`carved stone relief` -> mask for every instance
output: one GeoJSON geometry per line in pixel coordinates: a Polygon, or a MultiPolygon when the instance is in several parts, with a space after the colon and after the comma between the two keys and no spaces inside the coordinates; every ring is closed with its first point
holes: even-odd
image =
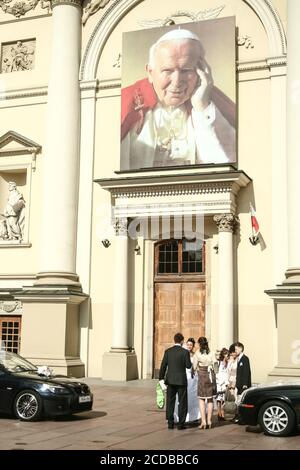
{"type": "Polygon", "coordinates": [[[17,314],[22,313],[22,302],[20,301],[0,301],[0,313],[11,313],[13,312],[17,314]]]}
{"type": "Polygon", "coordinates": [[[100,10],[98,9],[102,9],[111,1],[109,0],[90,0],[86,7],[84,9],[82,17],[82,24],[85,25],[86,21],[87,23],[88,18],[94,14],[100,10]]]}
{"type": "Polygon", "coordinates": [[[186,10],[180,10],[175,12],[171,14],[166,18],[143,20],[139,21],[139,25],[146,27],[153,27],[166,26],[178,23],[178,18],[187,18],[193,21],[198,21],[217,18],[223,9],[224,9],[225,5],[220,6],[215,8],[202,10],[198,12],[193,12],[186,10]]]}
{"type": "Polygon", "coordinates": [[[9,182],[9,194],[3,214],[0,214],[0,240],[11,241],[17,241],[21,242],[24,238],[25,216],[25,201],[22,194],[18,190],[15,182],[9,182]]]}
{"type": "Polygon", "coordinates": [[[243,46],[247,49],[253,49],[254,47],[254,45],[251,36],[245,35],[246,36],[242,36],[237,39],[237,45],[239,46],[243,46]]]}
{"type": "Polygon", "coordinates": [[[127,218],[116,218],[116,219],[112,221],[114,230],[116,236],[127,236],[128,232],[127,226],[128,228],[128,222],[127,218]]]}
{"type": "Polygon", "coordinates": [[[2,12],[10,14],[18,18],[27,14],[27,12],[35,9],[39,3],[42,9],[48,9],[48,14],[51,9],[51,0],[25,0],[21,1],[15,0],[0,0],[0,8],[4,11],[2,12]]]}
{"type": "Polygon", "coordinates": [[[34,68],[35,53],[36,41],[34,38],[29,40],[17,41],[10,43],[2,44],[1,59],[1,73],[8,73],[13,72],[30,70],[34,68]]]}
{"type": "Polygon", "coordinates": [[[121,63],[122,55],[123,54],[119,53],[114,63],[113,62],[113,67],[116,68],[121,68],[121,63]]]}

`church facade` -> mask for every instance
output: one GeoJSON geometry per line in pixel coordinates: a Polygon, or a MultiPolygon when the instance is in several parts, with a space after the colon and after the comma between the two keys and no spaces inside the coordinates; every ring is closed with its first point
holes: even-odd
{"type": "MultiPolygon", "coordinates": [[[[0,104],[1,110],[0,131],[0,341],[3,348],[19,353],[35,364],[49,366],[63,373],[114,380],[156,378],[164,350],[171,344],[175,333],[182,331],[185,338],[207,336],[212,351],[227,347],[236,340],[242,342],[251,361],[254,383],[300,376],[300,260],[298,202],[300,197],[298,129],[300,125],[299,100],[300,6],[298,0],[212,0],[167,1],[149,0],[68,0],[5,2],[0,2],[1,45],[0,104]],[[236,161],[126,168],[120,161],[121,81],[126,58],[122,51],[123,34],[139,30],[141,42],[134,45],[137,57],[146,32],[158,28],[186,28],[200,22],[222,21],[234,17],[234,69],[236,112],[236,161]],[[253,237],[250,206],[255,209],[260,231],[253,237]]],[[[215,33],[220,55],[224,52],[224,43],[216,28],[215,33]]],[[[170,140],[160,142],[167,153],[170,140]]],[[[139,102],[135,110],[138,115],[143,104],[139,102]]]]}

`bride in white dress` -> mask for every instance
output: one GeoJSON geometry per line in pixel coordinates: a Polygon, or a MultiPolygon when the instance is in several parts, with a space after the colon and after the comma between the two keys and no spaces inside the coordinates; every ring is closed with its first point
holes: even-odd
{"type": "MultiPolygon", "coordinates": [[[[186,419],[186,423],[191,423],[199,420],[201,416],[199,408],[199,401],[197,397],[198,379],[198,373],[192,376],[193,368],[189,369],[186,369],[187,381],[188,405],[188,411],[186,419]]],[[[195,341],[193,338],[189,338],[187,342],[183,347],[189,350],[191,358],[191,362],[193,362],[194,351],[195,341]]],[[[174,415],[174,421],[178,423],[178,396],[177,394],[176,399],[174,415]]]]}

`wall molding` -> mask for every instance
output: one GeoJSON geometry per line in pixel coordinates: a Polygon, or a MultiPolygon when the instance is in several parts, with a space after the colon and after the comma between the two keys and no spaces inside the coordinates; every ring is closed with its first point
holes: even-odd
{"type": "Polygon", "coordinates": [[[3,101],[11,99],[16,99],[29,98],[43,96],[47,96],[48,92],[48,86],[43,86],[45,87],[28,88],[12,90],[2,91],[0,93],[0,102],[3,101]]]}
{"type": "Polygon", "coordinates": [[[220,182],[222,183],[194,184],[177,184],[161,185],[139,188],[139,187],[123,189],[125,188],[114,188],[110,191],[113,197],[118,198],[133,198],[154,197],[175,196],[203,194],[231,193],[234,183],[228,182],[220,182]]]}

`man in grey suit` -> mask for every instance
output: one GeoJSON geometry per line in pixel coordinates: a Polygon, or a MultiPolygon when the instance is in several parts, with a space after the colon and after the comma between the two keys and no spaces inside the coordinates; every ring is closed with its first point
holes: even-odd
{"type": "Polygon", "coordinates": [[[168,386],[167,391],[166,418],[168,422],[168,429],[174,429],[174,412],[176,397],[177,393],[179,403],[178,412],[179,416],[178,429],[185,429],[185,421],[188,407],[187,396],[187,382],[186,369],[190,369],[192,366],[189,353],[186,349],[182,348],[184,337],[180,332],[174,335],[174,341],[175,345],[165,351],[159,374],[159,381],[164,380],[166,385],[168,386]]]}

